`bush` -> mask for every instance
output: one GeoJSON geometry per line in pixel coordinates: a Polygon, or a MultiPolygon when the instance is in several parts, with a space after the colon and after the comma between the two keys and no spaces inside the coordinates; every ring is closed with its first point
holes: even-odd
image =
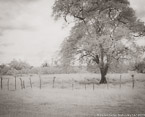
{"type": "Polygon", "coordinates": [[[0,65],[0,74],[3,75],[7,74],[10,69],[10,67],[4,64],[0,65]]]}
{"type": "Polygon", "coordinates": [[[133,70],[137,71],[139,73],[145,73],[145,61],[140,61],[142,62],[135,63],[133,67],[133,70]]]}

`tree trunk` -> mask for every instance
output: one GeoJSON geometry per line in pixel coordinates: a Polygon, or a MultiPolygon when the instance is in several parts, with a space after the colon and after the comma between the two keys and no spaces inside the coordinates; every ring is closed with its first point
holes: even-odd
{"type": "Polygon", "coordinates": [[[106,84],[107,83],[106,76],[104,73],[101,73],[101,77],[100,84],[106,84]]]}
{"type": "Polygon", "coordinates": [[[107,71],[108,73],[109,63],[110,57],[107,55],[105,55],[105,51],[102,44],[101,43],[99,47],[100,47],[100,61],[98,56],[96,56],[96,63],[99,65],[101,76],[100,84],[106,84],[107,82],[106,77],[107,71]],[[105,62],[104,58],[105,59],[106,57],[107,61],[105,62]]]}
{"type": "Polygon", "coordinates": [[[103,66],[105,67],[100,68],[101,76],[100,84],[106,84],[107,83],[106,76],[106,75],[108,71],[108,65],[103,66]]]}

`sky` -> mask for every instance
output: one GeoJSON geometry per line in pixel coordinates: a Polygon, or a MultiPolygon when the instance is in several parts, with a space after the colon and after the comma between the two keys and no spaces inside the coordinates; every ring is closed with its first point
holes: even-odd
{"type": "MultiPolygon", "coordinates": [[[[34,66],[38,66],[40,65],[45,61],[51,62],[52,58],[55,58],[60,48],[60,46],[65,37],[69,34],[70,28],[72,26],[65,26],[65,22],[63,19],[56,22],[52,16],[52,6],[55,0],[0,0],[0,64],[4,63],[8,63],[14,59],[25,61],[34,66]]],[[[136,11],[137,16],[143,20],[145,23],[145,10],[144,3],[145,5],[145,0],[130,0],[131,5],[136,11]]]]}

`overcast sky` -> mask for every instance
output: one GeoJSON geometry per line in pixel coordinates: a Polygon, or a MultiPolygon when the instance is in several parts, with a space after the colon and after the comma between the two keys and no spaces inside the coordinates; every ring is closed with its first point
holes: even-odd
{"type": "MultiPolygon", "coordinates": [[[[67,28],[62,28],[64,24],[64,21],[62,20],[56,22],[51,16],[52,10],[52,6],[55,0],[0,0],[0,64],[3,63],[7,63],[11,61],[13,59],[20,59],[29,63],[32,65],[37,66],[41,64],[45,61],[51,61],[51,58],[55,57],[56,51],[59,50],[62,41],[69,33],[69,27],[67,28]]],[[[145,0],[130,0],[131,2],[131,6],[136,10],[137,16],[141,18],[144,22],[145,20],[145,0]]]]}

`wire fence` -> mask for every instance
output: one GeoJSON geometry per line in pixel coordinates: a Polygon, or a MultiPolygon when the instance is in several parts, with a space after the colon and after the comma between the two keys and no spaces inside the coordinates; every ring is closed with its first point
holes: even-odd
{"type": "Polygon", "coordinates": [[[104,87],[104,86],[108,89],[110,88],[117,87],[121,89],[122,88],[129,87],[133,89],[138,87],[139,86],[143,85],[144,88],[145,86],[145,79],[136,79],[134,75],[131,75],[130,79],[124,80],[121,74],[119,77],[120,78],[116,80],[114,79],[107,78],[107,83],[105,84],[99,84],[99,80],[101,79],[91,78],[93,79],[88,79],[84,78],[83,80],[76,80],[72,78],[73,79],[62,79],[58,78],[55,76],[47,78],[48,77],[43,77],[43,75],[34,76],[34,78],[31,74],[30,76],[24,76],[26,77],[20,76],[15,76],[9,77],[1,76],[0,79],[0,84],[1,90],[14,90],[21,89],[23,90],[27,88],[41,88],[39,89],[46,88],[56,88],[67,89],[67,88],[72,90],[77,89],[82,89],[86,90],[89,89],[94,90],[98,88],[104,87]]]}

